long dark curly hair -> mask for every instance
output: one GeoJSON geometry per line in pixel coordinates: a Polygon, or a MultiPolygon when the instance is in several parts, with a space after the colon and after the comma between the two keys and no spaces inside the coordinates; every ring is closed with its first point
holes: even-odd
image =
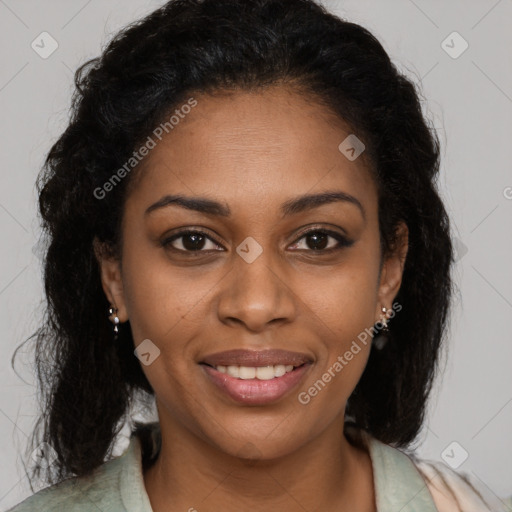
{"type": "MultiPolygon", "coordinates": [[[[349,400],[346,411],[358,426],[385,443],[407,448],[420,433],[433,380],[438,371],[442,342],[446,335],[453,285],[450,273],[454,259],[449,220],[437,188],[441,149],[435,130],[422,114],[421,94],[416,85],[399,72],[377,39],[365,28],[335,16],[314,0],[173,0],[120,32],[111,40],[99,57],[90,60],[77,69],[69,125],[51,148],[37,181],[39,207],[47,248],[44,261],[44,288],[47,302],[43,325],[28,339],[34,342],[41,411],[31,439],[32,447],[47,441],[58,455],[45,478],[50,483],[69,477],[86,475],[112,456],[115,441],[126,421],[135,395],[153,399],[154,393],[136,357],[129,322],[120,325],[119,340],[114,343],[93,242],[97,238],[114,255],[120,257],[121,223],[125,198],[137,175],[137,167],[102,200],[95,194],[130,157],[134,151],[173,110],[193,94],[227,90],[249,90],[278,84],[293,85],[318,99],[346,122],[364,143],[378,191],[381,249],[384,256],[395,247],[397,223],[404,220],[409,230],[409,246],[400,291],[395,299],[403,308],[390,323],[389,341],[382,350],[372,349],[364,373],[349,400]]],[[[37,463],[32,472],[33,478],[42,471],[37,463]]]]}

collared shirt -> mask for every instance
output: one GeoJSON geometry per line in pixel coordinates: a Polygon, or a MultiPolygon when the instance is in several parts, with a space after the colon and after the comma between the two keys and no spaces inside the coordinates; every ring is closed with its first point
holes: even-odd
{"type": "MultiPolygon", "coordinates": [[[[423,461],[381,442],[364,431],[351,427],[346,431],[350,439],[365,446],[370,456],[372,465],[377,512],[508,512],[512,499],[501,500],[485,489],[442,463],[423,461]]],[[[152,512],[150,501],[144,485],[143,474],[143,456],[152,459],[158,454],[161,439],[158,422],[148,425],[144,439],[140,435],[132,434],[129,445],[122,455],[106,462],[99,467],[88,477],[70,478],[36,493],[7,512],[152,512]]],[[[191,509],[201,510],[200,504],[191,503],[191,509]]]]}

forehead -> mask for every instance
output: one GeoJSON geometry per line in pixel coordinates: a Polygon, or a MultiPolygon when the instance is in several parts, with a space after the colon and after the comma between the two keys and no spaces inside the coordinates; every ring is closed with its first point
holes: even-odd
{"type": "Polygon", "coordinates": [[[375,185],[366,165],[364,154],[351,162],[338,147],[352,133],[350,127],[326,108],[307,96],[284,87],[277,87],[249,92],[241,91],[212,95],[194,94],[197,106],[174,118],[173,127],[158,140],[154,137],[156,144],[144,159],[137,172],[137,184],[129,199],[143,205],[156,200],[158,195],[180,193],[193,196],[208,195],[229,203],[232,210],[248,208],[269,208],[274,199],[280,204],[289,197],[335,189],[357,196],[371,210],[376,198],[375,185]]]}

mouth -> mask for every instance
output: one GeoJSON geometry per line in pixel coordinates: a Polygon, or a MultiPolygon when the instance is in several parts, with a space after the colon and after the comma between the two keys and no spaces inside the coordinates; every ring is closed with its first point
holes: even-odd
{"type": "Polygon", "coordinates": [[[265,405],[280,400],[298,386],[313,363],[312,358],[305,354],[274,349],[262,351],[234,350],[213,354],[204,358],[199,364],[208,380],[222,395],[240,404],[249,405],[265,405]]]}

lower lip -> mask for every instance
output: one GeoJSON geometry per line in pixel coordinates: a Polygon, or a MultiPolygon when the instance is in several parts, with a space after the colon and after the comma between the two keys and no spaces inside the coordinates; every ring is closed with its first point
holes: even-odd
{"type": "Polygon", "coordinates": [[[222,391],[237,402],[249,405],[264,405],[278,400],[297,386],[311,365],[307,363],[282,376],[267,380],[253,379],[240,379],[221,372],[210,366],[203,364],[200,365],[214,384],[222,391]]]}

